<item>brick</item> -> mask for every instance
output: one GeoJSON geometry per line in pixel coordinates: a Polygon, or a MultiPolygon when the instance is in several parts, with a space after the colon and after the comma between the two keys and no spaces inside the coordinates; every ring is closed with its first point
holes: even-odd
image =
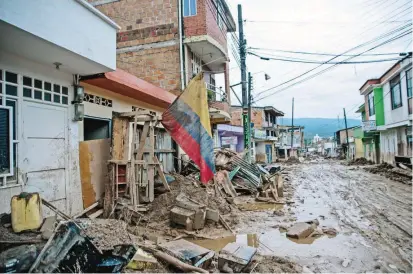
{"type": "Polygon", "coordinates": [[[209,220],[216,222],[219,222],[219,214],[218,210],[215,210],[207,208],[206,211],[206,219],[209,220]]]}
{"type": "Polygon", "coordinates": [[[300,222],[295,224],[290,228],[289,228],[287,232],[287,236],[294,238],[299,238],[297,239],[305,238],[311,234],[314,230],[314,228],[309,224],[302,222],[300,222]]]}

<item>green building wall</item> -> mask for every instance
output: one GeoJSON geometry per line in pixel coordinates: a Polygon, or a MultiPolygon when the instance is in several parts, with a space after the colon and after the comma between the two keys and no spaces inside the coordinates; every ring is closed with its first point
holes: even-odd
{"type": "Polygon", "coordinates": [[[385,125],[384,105],[383,94],[383,88],[381,87],[377,87],[373,89],[374,95],[375,112],[376,120],[376,125],[379,126],[385,125]]]}

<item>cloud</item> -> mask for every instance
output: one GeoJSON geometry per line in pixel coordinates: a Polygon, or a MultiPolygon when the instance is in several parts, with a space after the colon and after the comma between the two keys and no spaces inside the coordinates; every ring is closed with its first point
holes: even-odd
{"type": "MultiPolygon", "coordinates": [[[[325,52],[338,54],[358,45],[366,42],[402,24],[404,20],[410,19],[410,14],[407,10],[404,17],[398,17],[393,15],[403,11],[403,5],[409,4],[408,0],[391,4],[390,2],[351,0],[342,1],[320,0],[307,1],[303,0],[276,1],[272,0],[246,0],[236,1],[228,0],[234,18],[237,22],[237,4],[242,4],[243,10],[243,17],[247,20],[244,26],[248,46],[252,47],[312,52],[325,52]]],[[[258,102],[258,105],[271,105],[285,112],[288,117],[291,112],[291,98],[295,97],[295,117],[324,117],[336,118],[338,114],[342,114],[344,107],[349,110],[355,105],[363,104],[363,99],[359,92],[359,88],[367,79],[377,77],[383,74],[394,62],[372,64],[340,65],[333,69],[312,79],[294,86],[258,102]]],[[[289,80],[303,73],[316,66],[312,64],[290,63],[278,61],[265,61],[253,56],[247,56],[247,69],[253,73],[264,71],[271,76],[271,80],[265,82],[263,73],[257,73],[254,77],[254,94],[289,80]]],[[[369,53],[396,52],[404,52],[411,49],[407,48],[410,36],[376,49],[369,53]]],[[[323,61],[328,60],[327,56],[298,55],[266,51],[270,54],[282,54],[286,56],[323,61]]],[[[240,82],[240,70],[237,68],[230,71],[230,77],[231,85],[240,82]]],[[[374,43],[368,46],[352,51],[348,54],[356,54],[378,44],[374,43]]],[[[377,58],[372,56],[365,56],[353,60],[363,60],[377,58]]],[[[217,79],[218,85],[223,85],[223,78],[221,74],[217,79]]],[[[289,83],[264,94],[269,94],[291,84],[289,83]]],[[[230,67],[237,67],[236,62],[231,60],[230,67]]],[[[241,97],[240,87],[236,87],[237,94],[241,97]]],[[[232,102],[238,102],[232,94],[232,102]]],[[[323,66],[320,70],[328,66],[323,66]]]]}

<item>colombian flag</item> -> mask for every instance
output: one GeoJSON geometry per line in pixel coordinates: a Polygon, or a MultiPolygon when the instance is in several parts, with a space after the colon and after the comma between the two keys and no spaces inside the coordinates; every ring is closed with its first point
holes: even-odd
{"type": "Polygon", "coordinates": [[[213,147],[213,141],[212,137],[207,99],[207,93],[205,83],[203,79],[203,73],[200,73],[193,78],[183,92],[169,107],[162,115],[162,123],[165,129],[169,132],[171,136],[200,169],[200,174],[201,182],[206,183],[213,178],[215,171],[213,147]]]}

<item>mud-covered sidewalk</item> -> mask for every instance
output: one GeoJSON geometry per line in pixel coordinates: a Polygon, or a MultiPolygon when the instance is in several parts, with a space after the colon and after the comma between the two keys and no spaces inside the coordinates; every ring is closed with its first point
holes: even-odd
{"type": "Polygon", "coordinates": [[[274,255],[287,258],[316,272],[411,272],[412,241],[411,237],[412,225],[412,190],[411,185],[396,182],[379,175],[367,172],[363,167],[346,166],[336,160],[321,160],[316,163],[300,164],[283,166],[283,172],[286,179],[286,193],[294,203],[269,210],[268,208],[259,211],[255,208],[249,207],[254,211],[244,211],[237,232],[240,241],[248,241],[252,237],[257,237],[258,249],[261,254],[274,255]],[[316,218],[320,221],[320,226],[335,228],[338,232],[336,236],[328,235],[313,237],[302,240],[296,240],[286,237],[285,230],[298,221],[307,221],[316,218]]]}

